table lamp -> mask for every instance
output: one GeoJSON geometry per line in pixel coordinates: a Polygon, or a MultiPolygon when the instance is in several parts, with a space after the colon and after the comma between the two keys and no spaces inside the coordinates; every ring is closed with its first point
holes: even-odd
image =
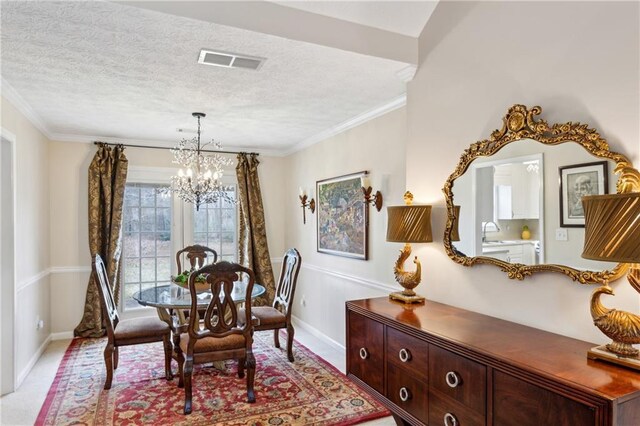
{"type": "Polygon", "coordinates": [[[428,205],[412,205],[413,195],[408,191],[404,194],[405,206],[392,206],[387,208],[388,216],[388,223],[386,241],[391,242],[400,242],[405,243],[395,264],[394,271],[395,280],[405,289],[403,291],[391,293],[388,298],[408,303],[417,303],[424,302],[425,298],[416,294],[413,289],[421,282],[421,265],[416,256],[413,260],[418,269],[412,272],[404,270],[404,263],[411,254],[411,243],[421,243],[432,242],[431,220],[430,219],[432,206],[428,205]]]}
{"type": "MultiPolygon", "coordinates": [[[[585,239],[582,257],[588,259],[631,264],[627,277],[629,282],[636,291],[640,292],[640,272],[638,263],[640,263],[640,192],[591,196],[582,197],[585,215],[585,239]]],[[[588,358],[604,360],[640,370],[639,350],[630,345],[640,343],[640,315],[604,307],[599,299],[602,294],[614,294],[606,281],[604,285],[593,291],[591,298],[591,315],[596,326],[607,336],[612,339],[611,343],[591,349],[588,353],[588,358]]]]}

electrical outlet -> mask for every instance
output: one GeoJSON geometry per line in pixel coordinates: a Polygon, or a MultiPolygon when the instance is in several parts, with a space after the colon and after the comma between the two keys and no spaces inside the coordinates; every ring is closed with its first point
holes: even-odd
{"type": "Polygon", "coordinates": [[[300,302],[301,306],[305,307],[306,305],[306,301],[305,296],[302,296],[300,302]]]}
{"type": "Polygon", "coordinates": [[[37,329],[41,329],[44,328],[44,322],[43,320],[39,320],[37,324],[37,329]]]}
{"type": "Polygon", "coordinates": [[[567,230],[563,228],[557,228],[556,231],[555,235],[555,239],[558,241],[568,241],[568,237],[567,230]]]}

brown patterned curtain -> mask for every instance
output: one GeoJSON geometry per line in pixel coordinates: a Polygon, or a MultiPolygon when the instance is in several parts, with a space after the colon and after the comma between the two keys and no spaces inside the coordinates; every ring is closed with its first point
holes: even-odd
{"type": "MultiPolygon", "coordinates": [[[[128,161],[124,153],[124,147],[119,145],[112,148],[103,144],[98,149],[89,167],[88,178],[89,245],[92,258],[96,254],[100,254],[105,264],[109,281],[112,287],[115,300],[118,300],[119,290],[118,272],[120,263],[123,202],[128,165],[128,161]]],[[[86,296],[83,318],[74,331],[75,336],[90,337],[99,337],[104,334],[98,290],[92,274],[89,280],[86,296]]]]}
{"type": "Polygon", "coordinates": [[[239,263],[253,270],[255,275],[256,282],[266,287],[266,293],[251,303],[257,306],[271,305],[275,295],[275,282],[267,243],[265,219],[257,168],[259,163],[256,154],[239,153],[236,170],[238,185],[239,233],[239,263]]]}

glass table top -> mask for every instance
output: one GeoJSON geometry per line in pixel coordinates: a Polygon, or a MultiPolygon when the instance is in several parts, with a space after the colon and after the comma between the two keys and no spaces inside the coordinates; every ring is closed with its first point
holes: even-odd
{"type": "MultiPolygon", "coordinates": [[[[178,309],[191,309],[191,296],[189,290],[174,284],[170,284],[147,289],[134,293],[133,298],[141,305],[159,308],[178,309]]],[[[245,302],[246,283],[238,281],[234,283],[234,288],[231,297],[236,302],[245,302]]],[[[210,291],[206,291],[198,294],[198,307],[206,308],[212,298],[210,291]]],[[[252,291],[251,298],[253,299],[265,293],[265,287],[259,284],[254,284],[252,291]]]]}

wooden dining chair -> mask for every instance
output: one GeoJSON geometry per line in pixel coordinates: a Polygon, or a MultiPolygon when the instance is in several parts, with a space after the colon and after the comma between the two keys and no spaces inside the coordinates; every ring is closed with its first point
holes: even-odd
{"type": "Polygon", "coordinates": [[[184,248],[177,252],[176,256],[177,270],[178,275],[179,274],[185,271],[182,268],[182,261],[185,260],[185,267],[187,266],[186,261],[188,261],[190,266],[189,271],[191,272],[204,266],[208,263],[216,263],[217,261],[218,255],[216,251],[208,247],[196,244],[184,248]]]}
{"type": "Polygon", "coordinates": [[[255,306],[252,312],[254,317],[258,319],[259,324],[254,327],[255,331],[270,330],[274,330],[274,341],[276,349],[280,347],[279,338],[279,330],[287,328],[287,355],[290,362],[294,361],[292,349],[294,334],[294,329],[291,320],[292,308],[298,275],[302,260],[300,254],[297,249],[293,248],[287,251],[284,256],[281,272],[272,307],[255,306]]]}
{"type": "Polygon", "coordinates": [[[255,402],[254,388],[255,360],[252,350],[252,344],[251,297],[255,279],[253,271],[238,264],[224,261],[205,266],[195,271],[189,276],[189,287],[191,295],[191,312],[198,312],[198,299],[195,284],[197,275],[204,274],[211,289],[211,299],[202,319],[200,314],[190,315],[186,333],[182,333],[176,350],[179,367],[179,387],[185,388],[185,400],[184,413],[189,414],[192,410],[192,379],[193,365],[230,359],[238,359],[238,376],[242,379],[247,369],[246,380],[248,402],[255,402]],[[232,297],[234,282],[246,277],[247,281],[245,298],[244,321],[238,321],[239,311],[232,297]]]}
{"type": "Polygon", "coordinates": [[[120,321],[117,309],[108,279],[104,263],[100,256],[96,254],[92,263],[92,271],[99,291],[103,322],[107,333],[107,344],[104,351],[104,357],[107,375],[104,389],[110,389],[112,383],[113,371],[118,368],[118,347],[125,346],[163,341],[165,361],[165,375],[167,380],[172,380],[171,363],[172,346],[171,341],[171,330],[168,324],[158,318],[138,318],[120,321]]]}

